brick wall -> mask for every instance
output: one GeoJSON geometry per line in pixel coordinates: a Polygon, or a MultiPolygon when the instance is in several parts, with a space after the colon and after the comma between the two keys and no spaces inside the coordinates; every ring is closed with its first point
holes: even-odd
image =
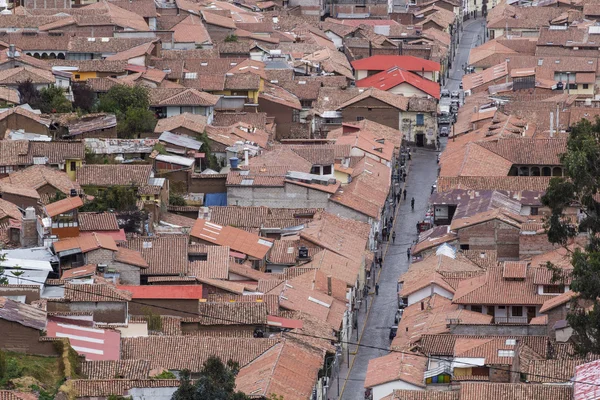
{"type": "Polygon", "coordinates": [[[335,16],[339,13],[348,14],[361,14],[368,13],[372,17],[376,16],[383,17],[387,18],[388,14],[388,8],[387,4],[366,4],[366,7],[362,7],[362,2],[360,5],[344,4],[334,4],[332,8],[333,9],[332,16],[336,17],[335,16]]]}
{"type": "Polygon", "coordinates": [[[48,134],[48,130],[46,126],[34,120],[24,116],[14,113],[9,116],[0,122],[0,129],[3,134],[4,135],[7,130],[15,130],[22,129],[29,133],[48,134]]]}
{"type": "Polygon", "coordinates": [[[58,302],[48,301],[48,311],[74,311],[93,312],[93,319],[95,322],[110,323],[125,323],[127,320],[127,302],[121,302],[58,302]]]}
{"type": "Polygon", "coordinates": [[[490,382],[498,382],[502,383],[502,382],[506,383],[510,382],[510,366],[506,365],[492,365],[493,368],[490,368],[489,377],[490,382]]]}
{"type": "Polygon", "coordinates": [[[497,220],[494,220],[483,223],[463,228],[457,230],[460,245],[468,245],[470,250],[497,250],[499,260],[506,259],[519,259],[519,244],[520,232],[519,228],[513,226],[497,220]]]}
{"type": "Polygon", "coordinates": [[[488,336],[522,336],[539,335],[541,336],[546,335],[546,326],[525,324],[521,325],[513,325],[491,324],[486,325],[464,324],[456,324],[454,325],[450,325],[450,333],[454,335],[465,335],[488,336]]]}
{"type": "Polygon", "coordinates": [[[541,254],[552,250],[556,248],[557,246],[550,243],[546,234],[543,233],[532,235],[525,234],[521,233],[519,239],[519,254],[521,257],[526,256],[531,256],[541,254]]]}
{"type": "Polygon", "coordinates": [[[343,109],[343,122],[356,122],[358,117],[360,117],[374,121],[376,121],[381,124],[395,129],[399,129],[399,119],[400,117],[399,110],[384,103],[376,99],[370,98],[366,98],[343,109]]]}
{"type": "Polygon", "coordinates": [[[119,272],[120,278],[120,283],[123,285],[140,285],[140,267],[130,265],[115,261],[111,261],[108,266],[115,269],[119,272]]]}
{"type": "Polygon", "coordinates": [[[0,296],[26,296],[25,301],[26,304],[31,304],[32,301],[40,300],[40,287],[21,287],[14,285],[0,285],[0,296]]]}
{"type": "Polygon", "coordinates": [[[169,315],[183,317],[193,317],[193,314],[198,314],[198,299],[139,299],[140,303],[132,302],[129,305],[129,311],[131,315],[142,315],[147,314],[148,308],[152,313],[160,315],[169,315]]]}
{"type": "Polygon", "coordinates": [[[113,250],[101,249],[94,250],[86,253],[86,262],[89,264],[109,264],[113,259],[113,250]]]}
{"type": "Polygon", "coordinates": [[[228,205],[251,206],[262,206],[280,208],[325,208],[328,203],[329,194],[324,192],[292,184],[285,184],[284,187],[245,187],[231,186],[227,188],[228,205]]]}
{"type": "Polygon", "coordinates": [[[27,327],[15,322],[0,319],[0,332],[3,332],[0,336],[0,349],[7,351],[47,356],[54,356],[58,355],[52,342],[39,342],[40,332],[39,330],[27,327]]]}

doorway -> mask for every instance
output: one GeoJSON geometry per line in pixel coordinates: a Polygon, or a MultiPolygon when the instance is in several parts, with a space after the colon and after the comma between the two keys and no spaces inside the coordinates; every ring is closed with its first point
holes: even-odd
{"type": "Polygon", "coordinates": [[[417,147],[424,147],[425,141],[425,137],[424,133],[417,133],[416,136],[416,143],[417,147]]]}

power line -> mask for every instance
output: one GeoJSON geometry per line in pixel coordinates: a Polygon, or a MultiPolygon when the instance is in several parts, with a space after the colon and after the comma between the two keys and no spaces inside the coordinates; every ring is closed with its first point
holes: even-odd
{"type": "MultiPolygon", "coordinates": [[[[164,306],[155,305],[134,300],[130,300],[129,302],[146,306],[197,316],[215,319],[240,325],[244,325],[244,322],[233,320],[227,318],[188,311],[164,306]]],[[[362,343],[345,341],[340,340],[339,343],[349,345],[354,345],[360,347],[384,351],[392,353],[396,353],[429,359],[434,359],[442,361],[449,361],[441,357],[421,355],[421,354],[363,344],[362,343]]],[[[316,339],[331,341],[337,339],[334,337],[326,337],[296,332],[287,331],[289,332],[282,332],[283,335],[289,334],[299,336],[308,337],[316,339]]],[[[74,288],[77,284],[72,285],[66,290],[70,290],[87,294],[94,294],[95,296],[102,297],[113,300],[122,300],[122,298],[117,297],[106,294],[98,294],[74,288]]],[[[530,376],[541,378],[552,379],[564,381],[564,377],[542,375],[540,374],[527,374],[530,376]]],[[[499,370],[505,372],[516,373],[520,374],[520,371],[490,366],[489,370],[499,370]]],[[[571,380],[569,382],[600,387],[600,384],[589,382],[571,380]]],[[[480,367],[480,365],[465,362],[461,362],[462,365],[480,367]]],[[[39,284],[39,282],[25,278],[19,277],[19,280],[27,281],[39,284]]]]}

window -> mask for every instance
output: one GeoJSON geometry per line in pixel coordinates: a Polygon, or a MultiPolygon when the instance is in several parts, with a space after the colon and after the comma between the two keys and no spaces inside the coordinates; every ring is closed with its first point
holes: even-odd
{"type": "Polygon", "coordinates": [[[365,119],[363,116],[357,116],[356,119],[356,121],[361,121],[365,119]]]}
{"type": "Polygon", "coordinates": [[[471,311],[481,313],[483,312],[482,306],[480,305],[471,305],[471,311]]]}
{"type": "Polygon", "coordinates": [[[323,166],[323,175],[330,175],[332,172],[332,166],[330,165],[325,165],[327,166],[323,166]]]}
{"type": "Polygon", "coordinates": [[[76,169],[76,162],[72,161],[71,163],[70,161],[70,169],[71,171],[75,171],[76,169]]]}
{"type": "Polygon", "coordinates": [[[469,250],[469,244],[461,244],[460,247],[461,250],[469,250]]]}
{"type": "Polygon", "coordinates": [[[539,210],[538,207],[531,207],[531,210],[530,215],[538,215],[539,210]]]}
{"type": "Polygon", "coordinates": [[[546,294],[561,294],[565,292],[565,287],[562,285],[544,285],[543,288],[543,293],[546,294]]]}
{"type": "Polygon", "coordinates": [[[501,357],[514,357],[514,350],[498,350],[498,356],[501,357]]]}
{"type": "Polygon", "coordinates": [[[80,74],[76,74],[74,75],[75,79],[80,79],[80,74]]]}
{"type": "Polygon", "coordinates": [[[506,339],[505,344],[508,346],[515,346],[516,344],[516,339],[506,339]]]}
{"type": "Polygon", "coordinates": [[[311,174],[320,175],[320,166],[313,166],[311,169],[311,174]]]}
{"type": "Polygon", "coordinates": [[[299,122],[300,120],[300,114],[299,110],[294,109],[292,113],[292,121],[295,122],[299,122]]]}
{"type": "Polygon", "coordinates": [[[515,317],[519,317],[523,316],[523,310],[522,306],[512,306],[512,316],[515,317]]]}
{"type": "Polygon", "coordinates": [[[569,86],[569,89],[576,90],[577,88],[577,84],[570,83],[568,86],[569,86]]]}
{"type": "Polygon", "coordinates": [[[419,126],[423,126],[424,124],[424,114],[417,114],[416,117],[416,125],[419,126]]]}
{"type": "Polygon", "coordinates": [[[589,84],[583,84],[582,87],[584,89],[588,89],[589,88],[589,84]]]}

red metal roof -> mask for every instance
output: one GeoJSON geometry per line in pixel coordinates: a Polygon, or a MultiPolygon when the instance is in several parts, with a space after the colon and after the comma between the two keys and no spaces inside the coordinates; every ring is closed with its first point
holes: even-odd
{"type": "Polygon", "coordinates": [[[47,328],[47,337],[68,338],[72,348],[80,354],[85,356],[87,360],[120,360],[120,332],[112,330],[108,330],[81,326],[73,324],[52,321],[48,321],[47,328]]]}
{"type": "Polygon", "coordinates": [[[355,70],[367,70],[384,71],[394,67],[398,67],[409,71],[418,72],[425,71],[427,72],[440,71],[440,64],[436,62],[412,56],[390,55],[378,55],[350,62],[355,70]]]}
{"type": "Polygon", "coordinates": [[[203,285],[158,285],[156,286],[118,286],[119,289],[128,291],[132,293],[132,299],[196,299],[198,300],[203,298],[203,285]]]}
{"type": "Polygon", "coordinates": [[[369,77],[360,80],[356,82],[356,87],[373,87],[380,90],[387,91],[403,83],[407,83],[417,88],[431,96],[440,99],[440,85],[436,82],[429,80],[409,71],[394,67],[388,70],[383,71],[369,77]]]}

